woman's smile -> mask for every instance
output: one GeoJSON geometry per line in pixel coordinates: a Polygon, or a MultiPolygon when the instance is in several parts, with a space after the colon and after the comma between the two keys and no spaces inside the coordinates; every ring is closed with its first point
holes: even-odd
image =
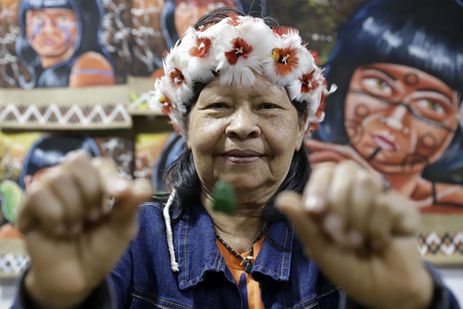
{"type": "Polygon", "coordinates": [[[220,156],[224,158],[228,163],[240,165],[247,165],[251,164],[256,163],[261,160],[264,156],[264,154],[253,150],[245,149],[234,149],[223,152],[220,156]]]}

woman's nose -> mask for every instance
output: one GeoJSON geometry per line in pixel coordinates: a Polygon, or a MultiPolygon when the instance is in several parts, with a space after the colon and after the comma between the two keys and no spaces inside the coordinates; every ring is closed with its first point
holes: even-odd
{"type": "Polygon", "coordinates": [[[232,138],[237,138],[242,140],[250,138],[256,138],[261,135],[261,130],[258,124],[257,116],[253,114],[251,110],[245,109],[239,109],[231,116],[231,120],[226,129],[225,133],[227,137],[232,138]]]}
{"type": "Polygon", "coordinates": [[[393,129],[398,130],[402,130],[404,126],[403,121],[404,117],[408,111],[406,107],[402,105],[398,105],[398,106],[394,108],[393,112],[388,116],[386,118],[386,125],[393,129]]]}

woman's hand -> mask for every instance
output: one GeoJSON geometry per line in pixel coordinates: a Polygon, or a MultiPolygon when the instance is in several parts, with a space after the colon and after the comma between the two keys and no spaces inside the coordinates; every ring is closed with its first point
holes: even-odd
{"type": "Polygon", "coordinates": [[[78,304],[84,300],[96,286],[101,283],[120,258],[137,229],[137,209],[139,204],[151,197],[151,185],[145,180],[132,181],[121,178],[114,163],[107,159],[92,159],[82,151],[70,154],[61,165],[51,168],[40,180],[32,183],[18,220],[18,226],[25,236],[26,245],[31,258],[31,266],[25,278],[25,285],[28,292],[37,303],[47,308],[67,308],[78,304]],[[113,207],[108,206],[108,197],[113,197],[116,201],[113,207]]]}
{"type": "Polygon", "coordinates": [[[419,214],[408,199],[395,192],[385,190],[382,178],[377,174],[367,171],[351,161],[345,161],[339,164],[328,163],[320,164],[312,173],[303,197],[295,193],[285,192],[278,197],[276,204],[285,213],[292,223],[299,238],[305,249],[307,255],[313,258],[324,274],[335,284],[341,287],[351,298],[364,305],[375,308],[424,308],[431,302],[433,286],[431,277],[425,268],[418,252],[416,240],[414,236],[419,224],[419,214]]]}

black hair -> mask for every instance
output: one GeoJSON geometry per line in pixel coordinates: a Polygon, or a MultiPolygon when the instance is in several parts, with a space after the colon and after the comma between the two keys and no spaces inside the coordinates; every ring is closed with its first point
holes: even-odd
{"type": "MultiPolygon", "coordinates": [[[[442,80],[459,94],[459,103],[463,95],[463,41],[460,36],[463,31],[463,6],[452,0],[435,1],[431,0],[374,0],[368,2],[346,23],[339,33],[337,42],[325,68],[326,78],[331,83],[337,84],[338,90],[327,99],[326,117],[314,137],[327,142],[347,145],[349,141],[344,124],[344,104],[352,74],[357,67],[367,64],[380,62],[411,66],[426,72],[442,80]]],[[[439,160],[428,166],[422,175],[430,180],[457,183],[462,183],[461,172],[463,168],[463,134],[460,126],[446,151],[439,160]]]]}
{"type": "MultiPolygon", "coordinates": [[[[179,214],[173,220],[174,223],[180,219],[186,207],[196,201],[200,200],[201,187],[199,177],[196,171],[191,150],[185,147],[183,152],[177,160],[173,163],[168,172],[171,185],[175,188],[177,192],[173,207],[173,213],[179,214]]],[[[277,193],[288,190],[302,193],[310,174],[310,166],[305,148],[301,147],[294,155],[287,175],[274,196],[270,200],[265,207],[262,215],[264,222],[264,233],[271,223],[284,217],[272,206],[277,193]]],[[[244,15],[236,9],[228,8],[220,8],[210,12],[204,16],[195,24],[194,28],[199,28],[200,26],[218,22],[223,19],[232,15],[244,15]]],[[[186,104],[186,112],[184,116],[187,119],[192,107],[196,102],[199,95],[205,84],[195,84],[193,88],[194,95],[192,100],[186,104]]],[[[293,100],[293,105],[295,106],[300,120],[304,117],[307,112],[305,105],[293,100]]],[[[271,27],[277,25],[276,21],[272,19],[266,19],[271,23],[271,27]]],[[[269,242],[274,242],[270,238],[269,242]]],[[[274,245],[281,247],[277,244],[274,245]]]]}

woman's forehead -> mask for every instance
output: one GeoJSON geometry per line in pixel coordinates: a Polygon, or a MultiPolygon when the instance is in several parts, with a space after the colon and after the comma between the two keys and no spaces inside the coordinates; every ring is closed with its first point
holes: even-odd
{"type": "Polygon", "coordinates": [[[237,92],[241,93],[245,93],[251,97],[268,96],[279,96],[283,95],[287,96],[286,90],[281,86],[274,83],[270,81],[265,77],[259,74],[255,74],[255,79],[254,83],[248,85],[244,85],[235,83],[228,85],[221,83],[219,77],[215,78],[204,87],[203,91],[205,91],[209,94],[225,95],[236,94],[237,92]]]}

